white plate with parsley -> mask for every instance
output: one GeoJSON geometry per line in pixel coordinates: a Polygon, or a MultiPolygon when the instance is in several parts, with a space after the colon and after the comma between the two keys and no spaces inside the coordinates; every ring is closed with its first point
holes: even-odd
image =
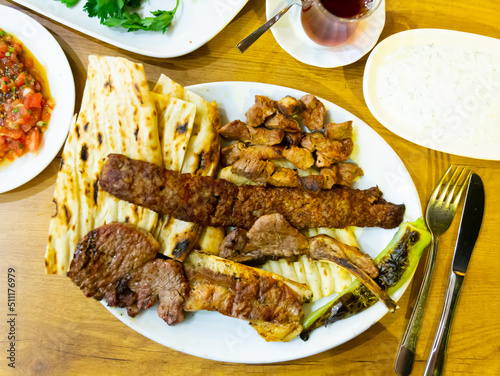
{"type": "Polygon", "coordinates": [[[102,21],[112,24],[122,24],[126,27],[117,26],[109,27],[100,23],[99,17],[90,17],[89,13],[97,13],[104,14],[115,6],[117,0],[101,0],[99,4],[107,4],[107,6],[97,5],[97,0],[64,0],[60,1],[50,0],[14,0],[15,2],[83,33],[123,49],[143,55],[161,58],[168,58],[180,56],[190,53],[203,45],[220,32],[241,10],[248,0],[214,0],[210,1],[190,0],[180,0],[176,9],[176,0],[123,0],[126,5],[121,16],[107,17],[102,21]],[[127,32],[128,28],[138,28],[132,32],[127,32]],[[157,17],[150,12],[155,12],[157,17]],[[68,7],[64,3],[72,6],[68,7]]]}

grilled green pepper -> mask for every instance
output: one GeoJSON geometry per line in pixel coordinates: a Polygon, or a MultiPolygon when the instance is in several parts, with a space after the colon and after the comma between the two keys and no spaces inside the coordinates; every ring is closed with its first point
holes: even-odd
{"type": "MultiPolygon", "coordinates": [[[[421,218],[413,222],[401,223],[398,231],[387,246],[374,260],[376,265],[379,270],[379,274],[374,280],[383,290],[387,290],[388,294],[392,294],[405,284],[412,276],[423,252],[431,242],[431,236],[426,227],[424,222],[421,218]]],[[[330,324],[358,313],[374,305],[379,299],[358,280],[355,280],[334,299],[310,314],[305,320],[300,338],[306,341],[309,337],[311,331],[321,326],[330,324]]]]}

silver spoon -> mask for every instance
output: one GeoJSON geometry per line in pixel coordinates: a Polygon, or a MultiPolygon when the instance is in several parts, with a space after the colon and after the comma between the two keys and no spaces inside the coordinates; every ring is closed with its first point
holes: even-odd
{"type": "Polygon", "coordinates": [[[297,5],[301,5],[301,3],[292,3],[283,9],[278,13],[266,22],[252,33],[237,44],[236,46],[241,53],[243,53],[259,38],[285,14],[292,6],[297,5]]]}

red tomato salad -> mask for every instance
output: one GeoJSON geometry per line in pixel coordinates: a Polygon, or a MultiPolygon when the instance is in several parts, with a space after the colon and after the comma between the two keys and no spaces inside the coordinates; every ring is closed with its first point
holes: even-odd
{"type": "Polygon", "coordinates": [[[47,81],[43,69],[30,52],[13,36],[0,29],[0,163],[7,160],[11,161],[29,152],[34,152],[38,150],[43,134],[47,129],[51,114],[55,104],[51,98],[47,81]]]}

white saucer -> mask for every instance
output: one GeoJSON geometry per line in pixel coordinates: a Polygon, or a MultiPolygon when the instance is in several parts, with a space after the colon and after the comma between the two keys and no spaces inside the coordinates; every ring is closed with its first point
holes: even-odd
{"type": "MultiPolygon", "coordinates": [[[[302,27],[300,19],[301,8],[297,6],[292,7],[271,29],[272,32],[277,42],[285,51],[298,60],[309,65],[326,68],[332,68],[350,64],[358,60],[370,51],[376,44],[385,24],[385,0],[382,0],[381,4],[371,17],[361,21],[360,26],[352,37],[345,44],[335,47],[325,47],[318,45],[310,40],[305,33],[302,27]]],[[[266,0],[266,14],[268,20],[290,3],[290,0],[266,0]]]]}

